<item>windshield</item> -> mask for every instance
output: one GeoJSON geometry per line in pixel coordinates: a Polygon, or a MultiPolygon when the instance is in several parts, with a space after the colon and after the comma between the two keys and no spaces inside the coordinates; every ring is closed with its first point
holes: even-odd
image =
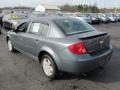
{"type": "Polygon", "coordinates": [[[62,19],[58,20],[58,19],[54,21],[59,28],[67,35],[69,35],[81,33],[90,32],[96,29],[93,28],[93,27],[88,24],[84,22],[79,21],[81,20],[71,19],[62,19]]]}

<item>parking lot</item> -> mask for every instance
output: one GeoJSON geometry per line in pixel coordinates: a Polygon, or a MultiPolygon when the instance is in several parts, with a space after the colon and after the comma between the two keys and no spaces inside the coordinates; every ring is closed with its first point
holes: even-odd
{"type": "Polygon", "coordinates": [[[62,77],[56,80],[52,81],[48,81],[43,74],[40,68],[40,67],[39,63],[29,58],[18,52],[16,53],[10,53],[8,50],[7,45],[5,39],[5,35],[1,35],[0,38],[0,90],[120,90],[120,23],[112,23],[108,24],[94,25],[95,28],[102,31],[109,32],[111,36],[111,44],[112,42],[114,52],[112,58],[110,62],[105,68],[104,70],[100,71],[93,72],[89,75],[88,76],[78,75],[74,75],[66,74],[62,77]]]}

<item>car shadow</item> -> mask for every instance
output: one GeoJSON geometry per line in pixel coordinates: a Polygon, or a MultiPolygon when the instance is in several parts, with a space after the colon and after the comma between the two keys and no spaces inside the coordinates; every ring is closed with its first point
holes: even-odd
{"type": "Polygon", "coordinates": [[[108,63],[104,69],[98,69],[87,74],[77,75],[67,74],[63,74],[65,75],[57,79],[60,80],[68,80],[73,79],[80,80],[85,79],[83,80],[88,80],[96,82],[108,83],[120,81],[120,59],[119,61],[120,55],[120,48],[114,47],[113,50],[114,51],[111,59],[109,63],[109,65],[108,63]]]}

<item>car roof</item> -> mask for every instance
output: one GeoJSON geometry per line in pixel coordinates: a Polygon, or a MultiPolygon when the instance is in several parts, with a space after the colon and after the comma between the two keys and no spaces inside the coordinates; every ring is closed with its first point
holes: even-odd
{"type": "MultiPolygon", "coordinates": [[[[58,19],[73,19],[72,17],[66,17],[66,16],[43,16],[43,17],[35,17],[31,19],[31,21],[38,21],[39,22],[39,21],[51,21],[51,22],[55,20],[58,20],[58,19]]],[[[74,19],[76,19],[74,18],[74,19]]]]}
{"type": "Polygon", "coordinates": [[[64,19],[62,20],[66,19],[70,19],[79,20],[73,17],[59,16],[44,16],[42,17],[34,17],[23,20],[20,20],[22,21],[18,23],[15,27],[16,28],[23,23],[28,22],[41,22],[42,21],[46,23],[50,22],[54,22],[54,20],[64,19]]]}

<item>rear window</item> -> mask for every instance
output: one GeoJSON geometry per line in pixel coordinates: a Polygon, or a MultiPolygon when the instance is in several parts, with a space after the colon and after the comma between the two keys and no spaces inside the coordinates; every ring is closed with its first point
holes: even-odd
{"type": "Polygon", "coordinates": [[[90,32],[95,30],[93,27],[86,23],[76,19],[57,19],[59,20],[54,20],[54,21],[59,28],[67,35],[69,35],[81,33],[90,32]]]}

